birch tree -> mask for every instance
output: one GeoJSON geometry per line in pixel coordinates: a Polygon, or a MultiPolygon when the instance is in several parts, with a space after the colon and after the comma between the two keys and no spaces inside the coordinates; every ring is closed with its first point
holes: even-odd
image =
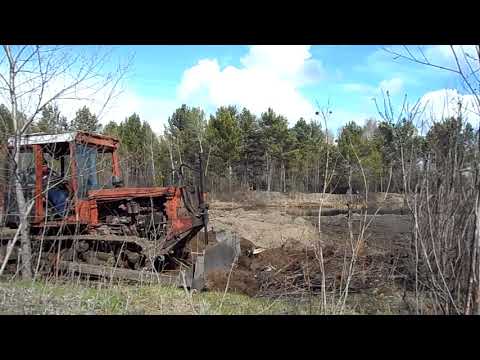
{"type": "Polygon", "coordinates": [[[110,71],[106,69],[111,53],[103,49],[57,46],[21,45],[23,46],[3,45],[0,54],[0,97],[9,107],[12,120],[13,142],[13,148],[11,160],[13,164],[13,185],[18,208],[19,226],[15,239],[20,238],[21,254],[21,266],[20,270],[23,278],[28,279],[32,278],[31,257],[31,248],[28,217],[32,207],[33,199],[27,202],[20,178],[20,170],[19,165],[21,142],[21,136],[26,133],[43,110],[52,104],[61,102],[98,99],[100,95],[104,96],[100,112],[104,111],[108,102],[118,94],[118,86],[129,65],[119,66],[115,69],[110,71]]]}

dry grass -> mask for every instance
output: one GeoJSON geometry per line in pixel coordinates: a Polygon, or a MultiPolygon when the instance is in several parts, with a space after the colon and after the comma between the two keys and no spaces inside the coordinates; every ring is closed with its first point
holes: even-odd
{"type": "Polygon", "coordinates": [[[80,314],[84,315],[131,314],[180,315],[201,314],[212,315],[257,314],[304,314],[309,309],[303,308],[281,301],[251,298],[243,295],[227,293],[225,298],[221,292],[213,292],[193,294],[190,301],[189,296],[184,290],[170,287],[154,286],[140,286],[121,284],[107,286],[101,283],[75,284],[60,282],[0,282],[0,314],[80,314]]]}
{"type": "MultiPolygon", "coordinates": [[[[70,314],[81,315],[207,315],[255,315],[259,314],[274,315],[315,315],[321,313],[321,303],[319,297],[291,300],[281,297],[277,299],[254,298],[239,294],[216,292],[195,293],[190,297],[184,290],[172,287],[128,285],[124,284],[108,285],[100,282],[90,283],[45,282],[39,281],[34,283],[18,281],[12,282],[1,281],[0,286],[0,314],[27,314],[32,315],[55,314],[66,315],[70,314]]],[[[398,295],[378,293],[368,295],[364,294],[360,297],[352,296],[344,314],[385,314],[400,313],[398,295]]]]}
{"type": "MultiPolygon", "coordinates": [[[[334,194],[310,193],[300,193],[294,192],[290,193],[270,192],[261,191],[243,192],[239,191],[228,195],[223,193],[213,194],[209,200],[211,208],[216,209],[234,209],[247,206],[248,207],[294,207],[317,208],[322,202],[322,208],[327,209],[346,209],[350,199],[350,195],[334,194]]],[[[400,194],[388,193],[385,200],[386,193],[369,193],[368,208],[374,208],[381,207],[385,209],[395,209],[402,208],[403,204],[403,196],[400,194]]],[[[359,195],[358,204],[352,204],[361,207],[366,205],[363,200],[363,196],[359,195]]]]}

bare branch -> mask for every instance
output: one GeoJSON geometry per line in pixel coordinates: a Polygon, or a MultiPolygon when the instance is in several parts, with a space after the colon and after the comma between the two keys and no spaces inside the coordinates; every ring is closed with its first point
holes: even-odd
{"type": "Polygon", "coordinates": [[[439,65],[434,64],[428,61],[421,60],[417,58],[414,56],[406,56],[397,52],[396,52],[384,47],[383,50],[391,54],[396,56],[398,58],[404,59],[409,61],[412,62],[432,67],[444,70],[458,74],[458,70],[450,68],[439,65]]]}
{"type": "Polygon", "coordinates": [[[457,55],[453,46],[451,45],[450,44],[450,48],[454,56],[456,64],[458,69],[458,73],[462,78],[464,82],[464,83],[469,89],[474,96],[477,102],[477,104],[480,108],[480,98],[470,83],[470,82],[466,77],[464,73],[461,68],[457,55]]]}

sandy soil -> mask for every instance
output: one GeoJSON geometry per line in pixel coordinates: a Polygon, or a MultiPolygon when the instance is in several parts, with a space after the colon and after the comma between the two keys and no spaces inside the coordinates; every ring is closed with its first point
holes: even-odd
{"type": "Polygon", "coordinates": [[[239,236],[252,242],[257,246],[269,248],[280,246],[288,239],[296,239],[305,244],[309,244],[318,239],[318,233],[313,224],[301,217],[288,215],[280,209],[269,208],[254,210],[245,210],[241,208],[231,210],[210,210],[210,220],[209,224],[212,231],[230,230],[239,236]]]}
{"type": "MultiPolygon", "coordinates": [[[[329,214],[320,216],[321,228],[321,235],[318,230],[318,208],[319,194],[304,194],[288,195],[277,193],[257,193],[256,198],[249,201],[226,202],[214,201],[210,202],[210,217],[209,230],[217,231],[228,230],[260,247],[273,248],[280,246],[288,240],[294,240],[308,246],[320,239],[324,242],[332,242],[345,241],[348,236],[348,228],[345,210],[347,206],[343,195],[329,195],[329,199],[325,200],[322,213],[329,214]],[[335,212],[343,212],[336,216],[335,212]]],[[[385,247],[407,238],[409,229],[409,216],[387,212],[398,212],[404,202],[399,194],[389,194],[387,203],[382,204],[378,199],[384,199],[384,194],[370,194],[369,213],[373,212],[378,206],[382,206],[379,215],[367,215],[367,222],[373,219],[366,231],[366,237],[372,245],[379,247],[385,247]]],[[[363,216],[359,214],[354,214],[354,235],[357,231],[363,216]]]]}
{"type": "MultiPolygon", "coordinates": [[[[305,274],[309,272],[310,286],[318,286],[321,272],[318,259],[313,250],[313,244],[321,244],[325,263],[325,271],[328,287],[341,280],[344,262],[344,255],[348,253],[350,248],[348,223],[345,209],[347,204],[341,202],[340,195],[333,195],[326,204],[328,209],[327,214],[320,217],[320,233],[318,229],[318,207],[316,193],[312,197],[314,201],[305,200],[308,194],[292,197],[291,201],[280,205],[279,199],[289,199],[283,194],[273,195],[272,200],[258,203],[254,201],[210,202],[210,216],[209,229],[214,232],[225,230],[232,232],[243,239],[267,250],[252,258],[242,257],[239,262],[234,274],[216,273],[209,275],[209,289],[223,290],[228,282],[230,290],[252,295],[264,293],[296,293],[304,283],[305,274]]],[[[406,244],[409,238],[410,217],[399,212],[403,203],[401,197],[393,195],[390,203],[384,204],[382,214],[364,216],[358,213],[352,214],[352,235],[357,238],[362,223],[368,223],[361,252],[357,261],[355,275],[352,281],[351,290],[361,293],[374,289],[387,283],[392,272],[394,259],[399,253],[395,248],[406,244]]],[[[368,205],[370,214],[379,206],[378,198],[384,198],[383,194],[374,194],[368,205]]]]}

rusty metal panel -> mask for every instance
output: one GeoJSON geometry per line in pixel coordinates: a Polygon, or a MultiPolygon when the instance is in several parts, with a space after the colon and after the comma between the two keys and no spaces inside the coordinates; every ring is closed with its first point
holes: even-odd
{"type": "Polygon", "coordinates": [[[43,158],[42,149],[40,145],[37,144],[32,146],[34,155],[35,167],[35,189],[34,193],[35,201],[35,213],[34,222],[39,223],[43,221],[45,216],[45,211],[44,204],[45,194],[42,193],[42,172],[43,158]]]}
{"type": "Polygon", "coordinates": [[[74,140],[79,143],[85,143],[112,149],[117,149],[119,145],[119,141],[116,138],[108,136],[96,134],[82,132],[78,131],[74,140]]]}
{"type": "Polygon", "coordinates": [[[76,158],[76,154],[75,145],[73,142],[69,144],[70,153],[71,171],[71,186],[73,193],[73,200],[75,212],[76,217],[79,213],[78,200],[78,183],[77,179],[78,173],[76,158]]]}
{"type": "Polygon", "coordinates": [[[96,225],[99,223],[98,218],[98,211],[97,202],[94,200],[89,200],[90,208],[90,225],[96,225]]]}
{"type": "Polygon", "coordinates": [[[77,199],[77,204],[78,210],[77,214],[80,221],[90,223],[91,219],[90,215],[91,203],[89,200],[83,200],[77,199]]]}
{"type": "Polygon", "coordinates": [[[112,175],[117,177],[121,177],[120,163],[118,154],[117,150],[114,150],[112,154],[112,162],[113,168],[112,175]]]}

